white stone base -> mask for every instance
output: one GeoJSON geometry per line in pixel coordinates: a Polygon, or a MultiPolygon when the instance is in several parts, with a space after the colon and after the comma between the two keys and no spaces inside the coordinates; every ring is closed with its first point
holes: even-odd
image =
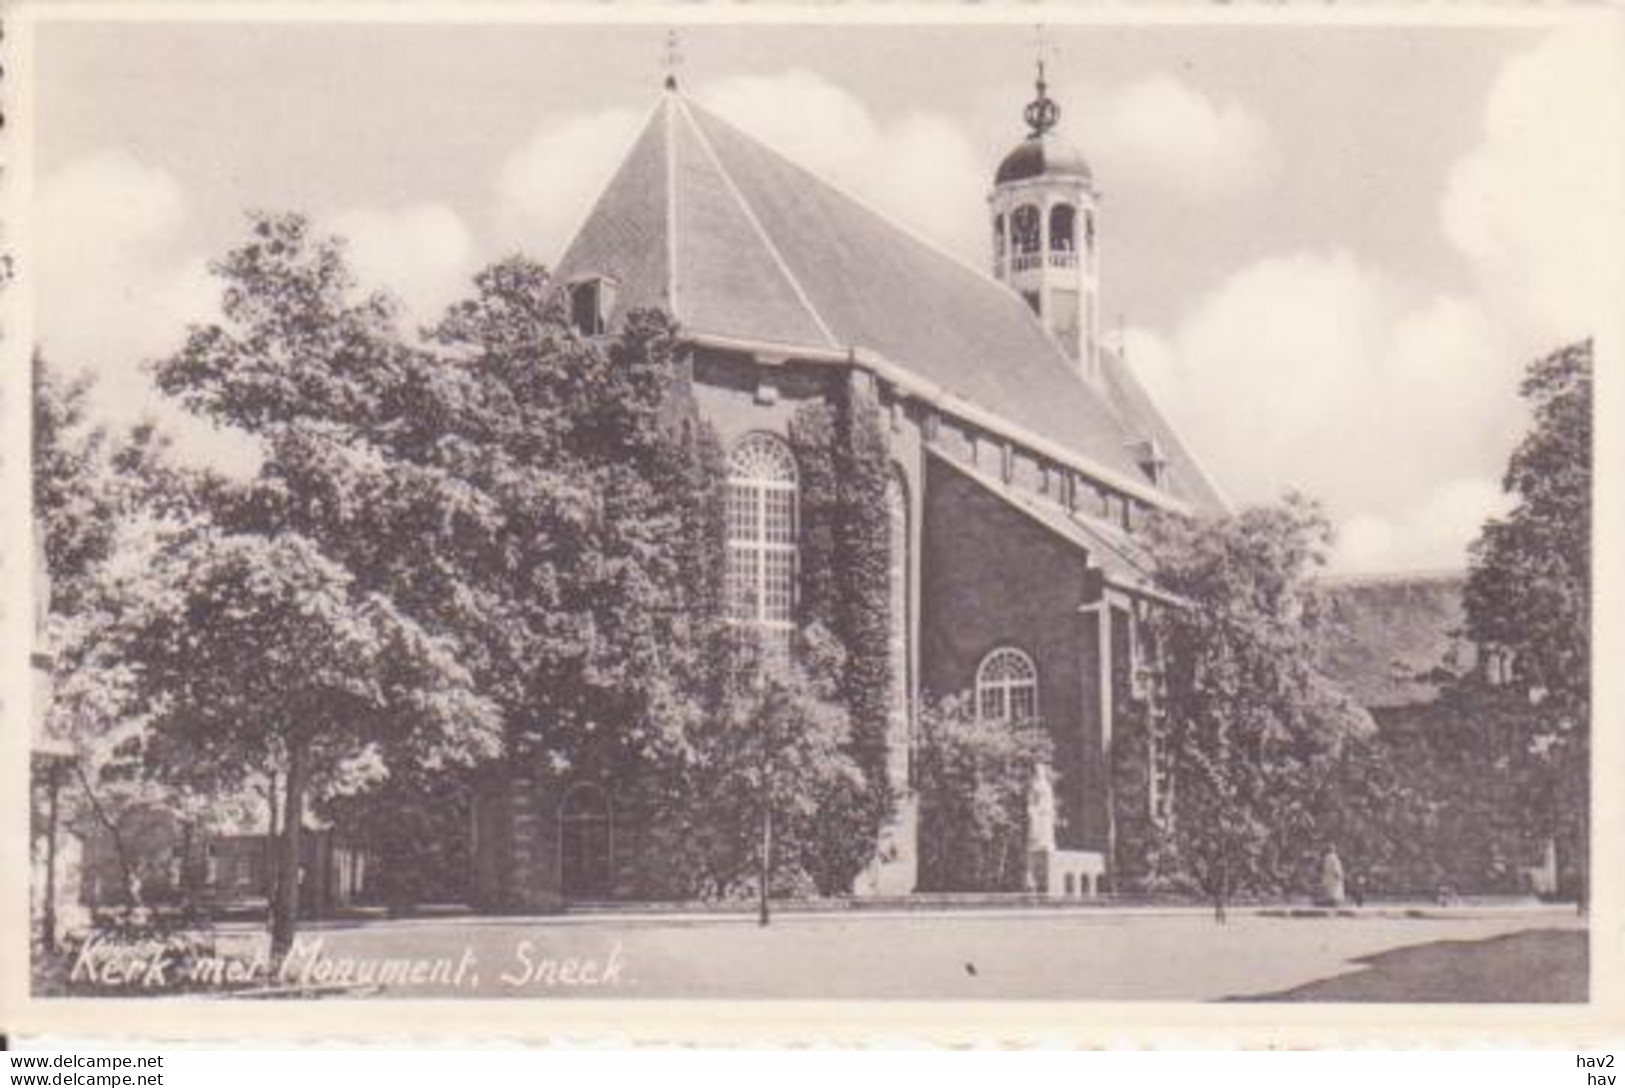
{"type": "Polygon", "coordinates": [[[884,897],[910,895],[914,892],[917,881],[918,859],[917,845],[918,823],[918,799],[913,794],[900,798],[893,818],[882,828],[876,857],[854,882],[854,895],[861,897],[884,897]]]}
{"type": "Polygon", "coordinates": [[[1100,894],[1105,867],[1102,853],[1091,851],[1054,850],[1034,850],[1029,855],[1030,874],[1035,892],[1050,899],[1092,898],[1100,894]]]}

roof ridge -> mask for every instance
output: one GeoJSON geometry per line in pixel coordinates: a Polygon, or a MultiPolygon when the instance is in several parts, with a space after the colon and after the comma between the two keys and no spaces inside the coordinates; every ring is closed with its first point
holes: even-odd
{"type": "Polygon", "coordinates": [[[675,141],[674,136],[675,119],[669,105],[676,92],[668,90],[662,97],[662,105],[665,109],[665,157],[667,269],[667,301],[671,320],[680,326],[681,322],[678,301],[678,284],[679,280],[678,257],[679,249],[677,237],[678,226],[675,141]]]}
{"type": "Polygon", "coordinates": [[[690,113],[688,99],[680,95],[677,100],[692,131],[710,162],[718,172],[727,190],[736,202],[809,317],[831,347],[839,349],[842,345],[813,304],[811,299],[775,244],[716,152],[703,130],[690,113]]]}
{"type": "Polygon", "coordinates": [[[1464,581],[1469,573],[1465,567],[1426,567],[1413,569],[1370,571],[1331,572],[1320,575],[1319,582],[1327,588],[1337,588],[1371,586],[1391,586],[1422,583],[1434,583],[1464,581]]]}
{"type": "Polygon", "coordinates": [[[767,149],[800,172],[888,225],[943,258],[952,262],[987,284],[995,287],[1018,302],[1022,301],[1014,288],[993,276],[985,270],[926,236],[921,232],[880,209],[842,185],[813,171],[767,143],[753,136],[715,112],[699,107],[709,116],[730,127],[747,139],[767,149]]]}
{"type": "Polygon", "coordinates": [[[656,114],[664,104],[664,98],[656,100],[636,127],[634,133],[615,160],[617,165],[608,175],[587,207],[586,213],[577,222],[574,230],[565,244],[559,248],[557,259],[551,264],[551,270],[555,272],[564,266],[572,249],[579,241],[587,226],[594,218],[594,214],[625,167],[628,159],[648,131],[656,114]]]}

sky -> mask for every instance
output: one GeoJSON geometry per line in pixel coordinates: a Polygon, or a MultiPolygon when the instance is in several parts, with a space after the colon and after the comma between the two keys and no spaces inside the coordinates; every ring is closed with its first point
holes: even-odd
{"type": "MultiPolygon", "coordinates": [[[[1345,573],[1457,568],[1483,519],[1506,508],[1499,475],[1527,421],[1516,388],[1531,358],[1597,330],[1605,300],[1621,298],[1620,253],[1606,230],[1625,184],[1625,101],[1619,36],[1592,25],[1539,25],[1489,26],[1049,26],[1043,36],[1062,131],[1088,155],[1101,191],[1102,313],[1137,371],[1234,505],[1272,500],[1293,487],[1323,500],[1339,532],[1332,566],[1345,573]]],[[[661,93],[667,26],[45,21],[33,28],[35,337],[57,366],[96,372],[98,410],[118,422],[152,414],[181,433],[184,455],[231,457],[229,441],[204,434],[152,390],[142,363],[178,348],[188,322],[208,320],[219,296],[207,264],[244,236],[246,209],[300,210],[345,239],[361,280],[396,293],[411,327],[430,322],[484,263],[519,250],[553,263],[661,93]]],[[[1024,135],[1020,112],[1031,96],[1036,31],[1028,24],[967,26],[711,25],[683,27],[677,73],[685,92],[790,157],[980,266],[988,260],[987,190],[999,158],[1024,135]]]]}

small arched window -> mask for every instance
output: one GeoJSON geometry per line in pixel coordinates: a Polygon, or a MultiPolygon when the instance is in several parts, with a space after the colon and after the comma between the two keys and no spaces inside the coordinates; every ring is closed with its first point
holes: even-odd
{"type": "Polygon", "coordinates": [[[1000,647],[987,654],[978,667],[976,679],[976,704],[978,715],[985,720],[997,721],[1033,719],[1037,717],[1037,671],[1032,659],[1024,652],[1013,647],[1000,647]]]}
{"type": "Polygon", "coordinates": [[[1025,204],[1017,208],[1011,215],[1011,243],[1013,252],[1019,255],[1039,253],[1041,246],[1041,213],[1037,205],[1025,204]]]}
{"type": "Polygon", "coordinates": [[[1072,252],[1075,245],[1075,210],[1071,204],[1057,203],[1050,209],[1050,247],[1053,252],[1072,252]]]}
{"type": "Polygon", "coordinates": [[[794,458],[787,444],[773,435],[757,432],[747,436],[737,444],[729,460],[727,499],[727,582],[729,617],[736,622],[752,623],[781,632],[787,637],[793,626],[794,582],[797,542],[797,476],[794,458]]]}

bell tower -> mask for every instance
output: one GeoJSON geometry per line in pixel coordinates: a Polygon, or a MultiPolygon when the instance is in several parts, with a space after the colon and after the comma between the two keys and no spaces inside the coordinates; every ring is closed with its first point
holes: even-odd
{"type": "Polygon", "coordinates": [[[1099,381],[1099,319],[1096,223],[1098,196],[1089,166],[1079,151],[1054,131],[1061,113],[1059,104],[1048,96],[1042,59],[1037,66],[1036,98],[1025,107],[1027,135],[1000,163],[989,198],[993,233],[993,275],[1017,291],[1076,365],[1082,379],[1092,382],[1099,381]]]}

